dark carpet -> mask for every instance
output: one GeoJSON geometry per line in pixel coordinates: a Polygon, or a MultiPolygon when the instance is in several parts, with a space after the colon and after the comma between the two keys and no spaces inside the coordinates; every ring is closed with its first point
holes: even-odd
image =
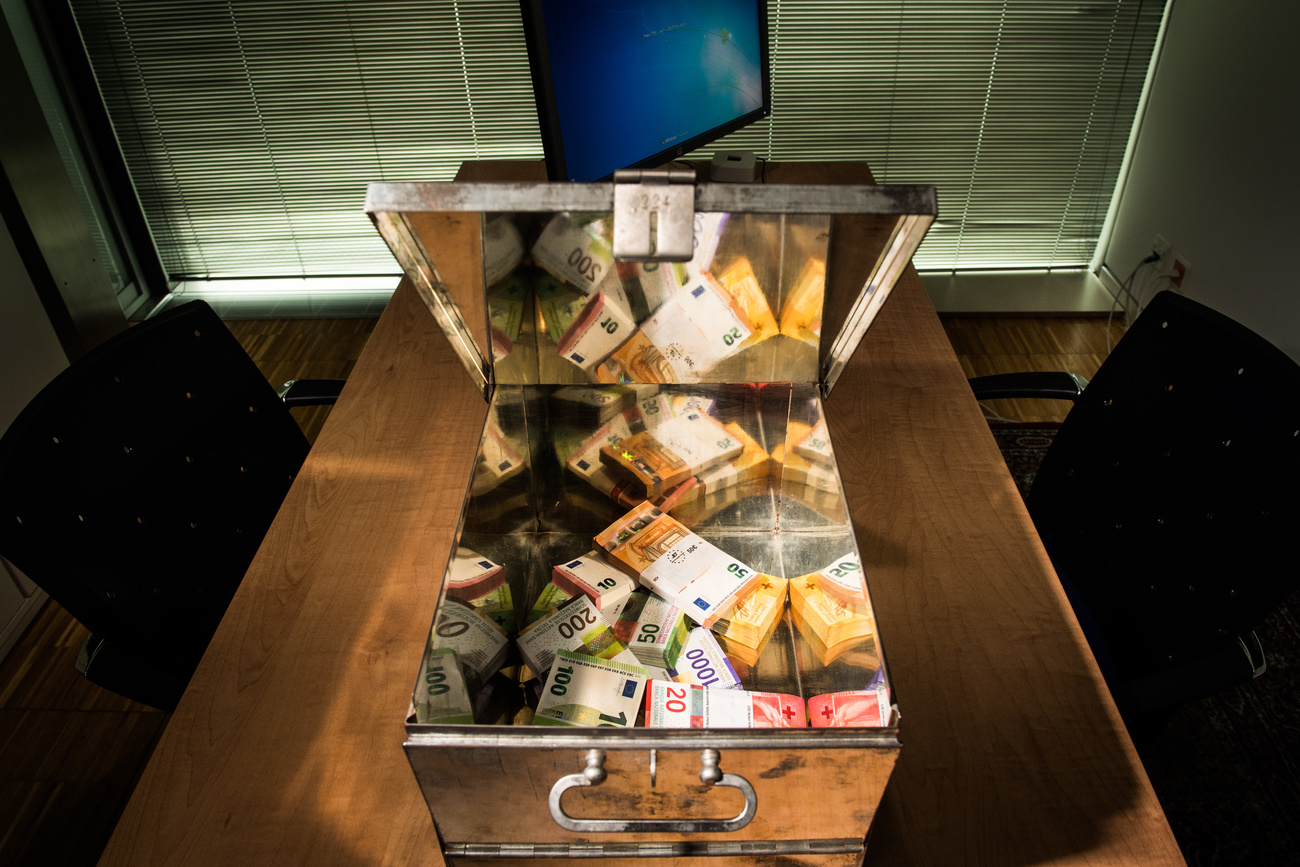
{"type": "MultiPolygon", "coordinates": [[[[1297,592],[1256,630],[1266,654],[1267,670],[1253,682],[1179,709],[1166,728],[1141,752],[1144,765],[1189,865],[1300,865],[1300,653],[1300,596],[1297,592]]],[[[1025,495],[1059,425],[992,423],[992,430],[1019,490],[1025,495]]]]}

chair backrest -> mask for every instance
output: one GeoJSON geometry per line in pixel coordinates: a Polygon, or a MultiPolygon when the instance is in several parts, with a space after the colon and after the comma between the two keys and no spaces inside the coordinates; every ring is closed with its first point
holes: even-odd
{"type": "Polygon", "coordinates": [[[1257,625],[1300,584],[1296,530],[1300,523],[1300,368],[1277,348],[1226,316],[1170,291],[1156,296],[1105,361],[1065,420],[1035,480],[1026,502],[1051,557],[1085,602],[1124,677],[1154,675],[1220,650],[1257,625]]]}
{"type": "Polygon", "coordinates": [[[0,440],[0,552],[93,632],[182,671],[196,666],[310,447],[298,426],[237,340],[204,302],[192,302],[127,329],[78,360],[35,397],[0,440]]]}

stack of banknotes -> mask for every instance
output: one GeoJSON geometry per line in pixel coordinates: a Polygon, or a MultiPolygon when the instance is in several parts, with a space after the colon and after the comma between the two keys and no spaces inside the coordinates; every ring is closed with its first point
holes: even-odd
{"type": "Polygon", "coordinates": [[[429,642],[430,647],[437,649],[449,649],[455,652],[466,682],[471,690],[476,690],[504,665],[510,644],[509,636],[503,629],[472,606],[448,596],[442,600],[429,642]]]}
{"type": "Polygon", "coordinates": [[[718,639],[711,630],[703,627],[696,627],[689,632],[674,667],[673,681],[718,689],[742,689],[741,680],[718,639]]]}
{"type": "Polygon", "coordinates": [[[789,585],[790,610],[792,622],[824,666],[852,650],[875,655],[875,622],[865,596],[865,586],[858,592],[845,586],[852,583],[854,575],[858,583],[862,582],[860,569],[855,560],[845,558],[822,571],[791,579],[789,585]]]}
{"type": "Polygon", "coordinates": [[[777,277],[770,264],[760,269],[742,252],[746,228],[720,213],[696,213],[694,230],[695,256],[685,263],[619,263],[612,254],[612,220],[609,214],[559,213],[547,221],[530,245],[505,215],[488,220],[484,233],[484,264],[494,357],[499,360],[510,354],[528,315],[528,289],[535,295],[539,337],[544,334],[556,353],[596,381],[611,383],[667,383],[704,381],[721,363],[750,347],[777,336],[819,344],[825,277],[825,238],[804,251],[806,262],[796,276],[777,277]],[[774,298],[784,298],[778,314],[772,305],[774,298]],[[724,243],[733,227],[736,234],[729,246],[724,243]]]}
{"type": "Polygon", "coordinates": [[[421,723],[438,724],[469,724],[475,721],[469,690],[462,671],[457,653],[450,647],[431,647],[427,652],[420,680],[416,689],[414,703],[417,721],[421,723]]]}
{"type": "Polygon", "coordinates": [[[740,599],[754,590],[761,580],[761,574],[694,533],[649,502],[642,502],[595,537],[595,542],[613,564],[680,609],[697,624],[709,627],[732,610],[740,599]]]}
{"type": "MultiPolygon", "coordinates": [[[[737,422],[720,423],[709,412],[712,401],[692,394],[670,397],[653,386],[637,386],[638,396],[616,414],[610,414],[592,434],[578,424],[562,424],[556,440],[557,452],[570,474],[627,510],[646,500],[692,526],[746,496],[766,492],[769,480],[769,456],[760,443],[737,422]]],[[[567,421],[567,410],[556,414],[567,421]]]]}
{"type": "Polygon", "coordinates": [[[612,626],[587,595],[579,595],[525,627],[518,635],[516,642],[524,663],[537,675],[550,670],[558,650],[579,651],[593,657],[615,660],[634,665],[639,659],[629,651],[626,643],[619,639],[612,626]]]}
{"type": "Polygon", "coordinates": [[[785,578],[761,573],[759,582],[751,593],[739,600],[734,608],[724,617],[715,622],[713,629],[719,642],[728,654],[749,666],[757,665],[758,660],[784,614],[788,583],[785,578]]]}
{"type": "MultiPolygon", "coordinates": [[[[847,520],[835,461],[824,419],[817,417],[810,424],[792,418],[787,425],[785,441],[774,445],[770,458],[771,474],[778,487],[782,497],[794,499],[830,520],[839,523],[847,520]]],[[[809,406],[809,414],[819,416],[819,408],[809,406]]]]}
{"type": "Polygon", "coordinates": [[[607,564],[594,549],[584,555],[553,567],[551,583],[569,597],[583,594],[590,598],[605,619],[615,623],[637,586],[630,577],[607,564]]]}
{"type": "Polygon", "coordinates": [[[656,498],[682,482],[741,456],[744,450],[744,443],[708,414],[700,412],[688,412],[665,421],[653,428],[629,436],[614,444],[602,445],[599,454],[601,462],[615,473],[629,480],[642,500],[656,498]]]}
{"type": "Polygon", "coordinates": [[[508,481],[521,475],[528,466],[527,448],[521,436],[523,430],[507,433],[508,421],[512,421],[511,414],[523,412],[520,408],[512,406],[504,398],[490,407],[470,486],[471,495],[481,497],[499,489],[508,481]]]}
{"type": "Polygon", "coordinates": [[[447,596],[474,607],[480,615],[492,621],[505,633],[512,634],[515,630],[514,606],[511,589],[502,566],[466,547],[457,547],[445,583],[445,591],[447,596]]]}
{"type": "Polygon", "coordinates": [[[874,625],[856,557],[842,556],[819,571],[790,580],[757,572],[691,532],[648,503],[641,503],[597,535],[593,550],[551,566],[550,581],[537,592],[523,628],[513,635],[513,621],[493,617],[486,601],[510,586],[500,565],[466,546],[459,549],[448,572],[447,587],[412,704],[416,721],[432,724],[465,724],[475,720],[544,725],[700,727],[839,726],[888,726],[891,708],[874,647],[874,625]],[[813,696],[806,702],[797,696],[745,689],[743,685],[788,609],[791,622],[823,666],[849,651],[862,655],[854,664],[870,664],[878,679],[863,688],[813,696]],[[517,649],[517,662],[507,664],[509,647],[517,649]]]}
{"type": "Polygon", "coordinates": [[[638,589],[631,596],[614,625],[615,634],[629,647],[641,664],[657,670],[670,671],[675,669],[689,630],[686,615],[666,600],[645,589],[638,589]]]}
{"type": "Polygon", "coordinates": [[[737,421],[722,422],[711,413],[712,401],[702,396],[661,392],[642,384],[632,390],[611,388],[610,410],[601,415],[601,424],[588,429],[568,421],[569,409],[560,409],[556,451],[570,474],[587,485],[580,490],[598,492],[627,510],[646,500],[687,527],[694,527],[746,497],[776,493],[784,500],[795,500],[834,523],[846,523],[847,515],[826,425],[815,403],[799,410],[812,417],[811,423],[792,418],[777,431],[778,440],[769,454],[757,437],[737,421]]]}

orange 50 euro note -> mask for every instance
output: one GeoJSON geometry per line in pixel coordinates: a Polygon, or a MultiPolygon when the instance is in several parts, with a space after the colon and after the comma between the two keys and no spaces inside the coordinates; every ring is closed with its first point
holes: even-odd
{"type": "Polygon", "coordinates": [[[608,553],[615,565],[633,575],[645,586],[681,610],[695,623],[709,627],[732,610],[740,598],[752,591],[762,579],[762,575],[697,535],[646,501],[636,507],[596,537],[596,545],[608,553]]]}
{"type": "Polygon", "coordinates": [[[603,445],[600,450],[600,458],[603,464],[634,482],[647,499],[657,497],[667,489],[701,472],[738,457],[744,451],[744,444],[725,427],[711,417],[701,412],[689,412],[662,423],[653,429],[627,437],[616,443],[603,445]]]}

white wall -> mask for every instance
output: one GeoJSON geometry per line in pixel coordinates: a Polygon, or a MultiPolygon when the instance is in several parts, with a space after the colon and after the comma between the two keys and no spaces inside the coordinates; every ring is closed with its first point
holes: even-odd
{"type": "Polygon", "coordinates": [[[39,299],[6,226],[0,220],[0,372],[0,432],[4,431],[30,399],[67,365],[67,359],[39,299]]]}
{"type": "MultiPolygon", "coordinates": [[[[0,373],[0,432],[6,430],[28,401],[67,365],[67,359],[40,302],[6,225],[0,219],[0,373]]],[[[0,659],[3,659],[46,597],[24,576],[6,562],[0,561],[0,659]]]]}
{"type": "Polygon", "coordinates": [[[1147,255],[1158,232],[1191,262],[1183,293],[1234,318],[1300,361],[1300,270],[1294,252],[1300,248],[1300,52],[1300,5],[1291,0],[1174,0],[1166,36],[1104,260],[1108,268],[1122,279],[1147,255]]]}

